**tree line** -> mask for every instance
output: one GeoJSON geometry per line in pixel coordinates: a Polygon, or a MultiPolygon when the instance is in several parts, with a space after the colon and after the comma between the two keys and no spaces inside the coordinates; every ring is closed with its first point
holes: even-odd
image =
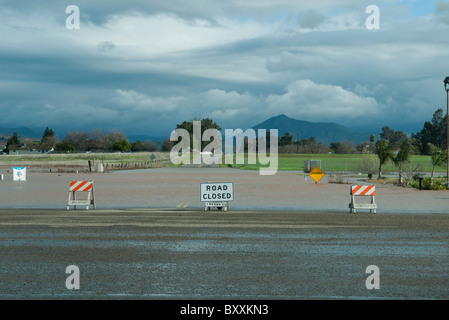
{"type": "MultiPolygon", "coordinates": [[[[293,136],[288,132],[284,133],[281,137],[271,135],[268,131],[265,138],[268,149],[273,138],[278,140],[278,153],[309,153],[313,154],[334,153],[338,154],[369,153],[376,154],[379,159],[379,178],[383,177],[382,170],[386,164],[391,161],[398,167],[401,178],[405,165],[410,163],[413,155],[431,155],[432,164],[431,181],[433,180],[434,172],[436,167],[445,167],[447,159],[447,140],[446,136],[447,124],[447,115],[443,117],[443,109],[437,109],[433,115],[431,120],[425,122],[422,130],[409,136],[401,131],[396,131],[387,126],[383,126],[378,140],[374,134],[371,134],[368,140],[355,145],[353,141],[332,142],[327,146],[316,140],[315,136],[307,139],[297,137],[295,142],[293,136]]],[[[192,137],[193,131],[192,125],[194,120],[201,121],[201,134],[206,130],[212,128],[221,130],[220,126],[209,118],[203,119],[195,119],[190,122],[185,121],[176,127],[186,129],[192,137]]],[[[176,142],[165,139],[163,146],[163,150],[169,151],[176,142]]],[[[258,141],[248,141],[248,137],[245,137],[242,148],[247,151],[249,143],[254,143],[257,151],[258,141]]]]}
{"type": "Polygon", "coordinates": [[[129,142],[126,136],[122,131],[114,130],[107,132],[100,130],[94,130],[89,132],[83,131],[77,131],[67,132],[63,139],[60,141],[53,130],[47,127],[44,131],[41,139],[39,140],[19,137],[16,131],[11,137],[7,139],[6,147],[3,151],[8,153],[11,146],[20,146],[25,143],[27,148],[37,148],[51,151],[68,153],[83,152],[125,152],[154,151],[158,150],[158,146],[156,142],[148,140],[143,141],[129,142]]]}
{"type": "MultiPolygon", "coordinates": [[[[378,140],[373,133],[368,140],[355,145],[353,141],[345,141],[335,142],[325,145],[314,137],[295,139],[288,131],[280,137],[274,136],[268,132],[265,138],[268,149],[272,139],[277,139],[280,153],[306,153],[315,154],[332,153],[341,154],[364,153],[373,153],[378,155],[380,162],[379,173],[381,177],[382,168],[389,160],[394,161],[400,168],[409,161],[413,154],[430,155],[435,166],[442,166],[446,162],[445,153],[447,142],[446,134],[447,122],[447,115],[443,116],[443,109],[437,109],[430,120],[425,122],[422,130],[409,136],[401,131],[395,131],[387,126],[383,127],[378,140]]],[[[126,136],[122,131],[114,130],[107,132],[101,130],[68,132],[60,142],[53,130],[47,127],[39,141],[32,141],[30,144],[47,148],[59,152],[112,152],[117,151],[124,152],[135,151],[170,151],[176,142],[166,138],[160,146],[155,142],[149,140],[143,141],[129,142],[126,136]]],[[[191,121],[185,121],[177,125],[177,128],[183,128],[193,135],[193,121],[201,121],[201,135],[205,130],[213,128],[222,131],[221,127],[210,118],[195,118],[191,121]]],[[[14,135],[7,140],[6,151],[10,145],[20,145],[21,140],[15,131],[14,135]]],[[[249,142],[246,136],[243,145],[246,150],[249,142]]]]}
{"type": "Polygon", "coordinates": [[[443,109],[437,109],[433,115],[431,120],[425,122],[422,130],[416,133],[412,133],[409,137],[402,132],[393,130],[387,127],[384,127],[380,136],[381,139],[375,143],[375,152],[378,156],[379,160],[379,177],[382,177],[382,167],[389,161],[393,161],[401,173],[404,165],[411,162],[412,155],[430,155],[432,163],[431,180],[432,185],[434,174],[436,167],[445,167],[447,163],[447,115],[443,117],[443,109]]]}
{"type": "Polygon", "coordinates": [[[55,151],[64,152],[126,152],[155,151],[159,148],[156,143],[150,140],[142,141],[138,140],[135,142],[129,142],[126,136],[122,131],[114,130],[107,132],[100,130],[94,130],[90,132],[85,132],[79,131],[67,132],[63,139],[55,145],[55,151]]]}
{"type": "Polygon", "coordinates": [[[407,136],[403,131],[396,131],[384,125],[377,141],[375,135],[372,133],[368,141],[360,143],[356,146],[350,141],[333,142],[327,147],[319,144],[313,137],[306,139],[297,140],[293,143],[293,137],[287,131],[279,140],[279,153],[327,153],[329,152],[339,154],[366,153],[372,153],[377,154],[379,161],[379,177],[382,177],[382,169],[390,160],[396,165],[401,174],[405,164],[410,163],[412,155],[430,155],[432,163],[431,184],[433,180],[435,167],[445,167],[447,163],[447,115],[443,116],[443,109],[437,109],[433,115],[431,120],[425,122],[422,130],[407,136]]]}
{"type": "Polygon", "coordinates": [[[20,138],[17,133],[17,131],[14,131],[13,135],[6,140],[6,148],[2,151],[9,152],[10,147],[14,146],[19,148],[22,144],[27,145],[31,147],[39,147],[42,149],[46,149],[46,148],[50,149],[54,147],[57,141],[57,138],[55,132],[47,127],[44,131],[42,137],[39,141],[29,138],[20,138]]]}

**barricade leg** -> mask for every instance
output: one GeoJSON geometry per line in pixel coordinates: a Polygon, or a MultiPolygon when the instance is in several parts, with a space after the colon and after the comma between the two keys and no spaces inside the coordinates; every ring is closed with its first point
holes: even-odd
{"type": "Polygon", "coordinates": [[[90,210],[89,209],[91,202],[90,195],[91,197],[91,191],[89,191],[87,197],[87,201],[86,210],[90,210]]]}
{"type": "Polygon", "coordinates": [[[91,189],[92,195],[92,200],[91,200],[93,207],[94,211],[96,208],[96,204],[95,199],[94,188],[92,185],[92,191],[91,189]]]}
{"type": "MultiPolygon", "coordinates": [[[[69,204],[71,200],[76,200],[76,193],[73,191],[69,191],[68,202],[69,204]]],[[[67,210],[70,210],[70,205],[67,205],[67,210]]],[[[74,206],[74,210],[76,210],[76,206],[74,206]]]]}
{"type": "Polygon", "coordinates": [[[350,211],[350,213],[351,213],[355,214],[356,212],[355,203],[355,199],[354,195],[351,195],[350,211]]]}

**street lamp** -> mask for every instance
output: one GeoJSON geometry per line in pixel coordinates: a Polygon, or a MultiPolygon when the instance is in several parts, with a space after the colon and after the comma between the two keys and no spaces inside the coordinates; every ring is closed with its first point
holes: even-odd
{"type": "Polygon", "coordinates": [[[447,116],[446,114],[447,120],[447,128],[446,132],[447,136],[447,189],[449,189],[449,86],[448,88],[449,82],[449,77],[446,77],[444,81],[445,89],[445,90],[447,93],[447,116]]]}

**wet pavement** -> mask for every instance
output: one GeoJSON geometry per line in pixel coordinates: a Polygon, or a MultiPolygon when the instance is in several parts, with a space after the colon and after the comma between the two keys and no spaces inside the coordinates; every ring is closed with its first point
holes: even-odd
{"type": "Polygon", "coordinates": [[[448,244],[449,216],[438,214],[355,214],[320,211],[313,212],[289,211],[240,211],[232,210],[227,212],[178,209],[77,210],[73,211],[58,210],[0,209],[0,299],[449,299],[449,248],[448,244]],[[70,265],[77,265],[80,271],[80,290],[66,289],[66,268],[70,265]],[[372,264],[380,269],[380,289],[368,290],[365,283],[369,275],[365,270],[372,264]]]}

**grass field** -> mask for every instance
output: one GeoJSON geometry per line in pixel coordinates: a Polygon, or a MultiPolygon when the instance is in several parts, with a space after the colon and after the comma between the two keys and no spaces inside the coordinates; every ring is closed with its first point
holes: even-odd
{"type": "MultiPolygon", "coordinates": [[[[377,173],[379,168],[379,161],[377,155],[371,154],[348,154],[344,155],[340,154],[278,154],[278,170],[283,170],[304,171],[304,161],[309,160],[321,160],[321,169],[324,171],[341,171],[361,173],[377,173]]],[[[410,163],[405,165],[404,170],[412,169],[413,171],[430,172],[432,167],[430,156],[414,155],[410,163]]],[[[257,170],[262,166],[259,164],[248,164],[245,156],[245,164],[221,165],[248,170],[257,170]]],[[[390,160],[383,168],[383,173],[396,172],[400,169],[390,160]]],[[[442,167],[437,167],[435,172],[446,172],[446,169],[442,167]]]]}
{"type": "Polygon", "coordinates": [[[170,160],[169,153],[159,152],[140,152],[138,153],[84,153],[62,154],[46,154],[24,155],[0,155],[0,168],[7,168],[25,166],[31,169],[56,169],[60,172],[75,170],[85,171],[89,169],[89,160],[95,170],[98,164],[102,164],[108,169],[118,170],[119,169],[145,168],[174,166],[170,160]]]}

